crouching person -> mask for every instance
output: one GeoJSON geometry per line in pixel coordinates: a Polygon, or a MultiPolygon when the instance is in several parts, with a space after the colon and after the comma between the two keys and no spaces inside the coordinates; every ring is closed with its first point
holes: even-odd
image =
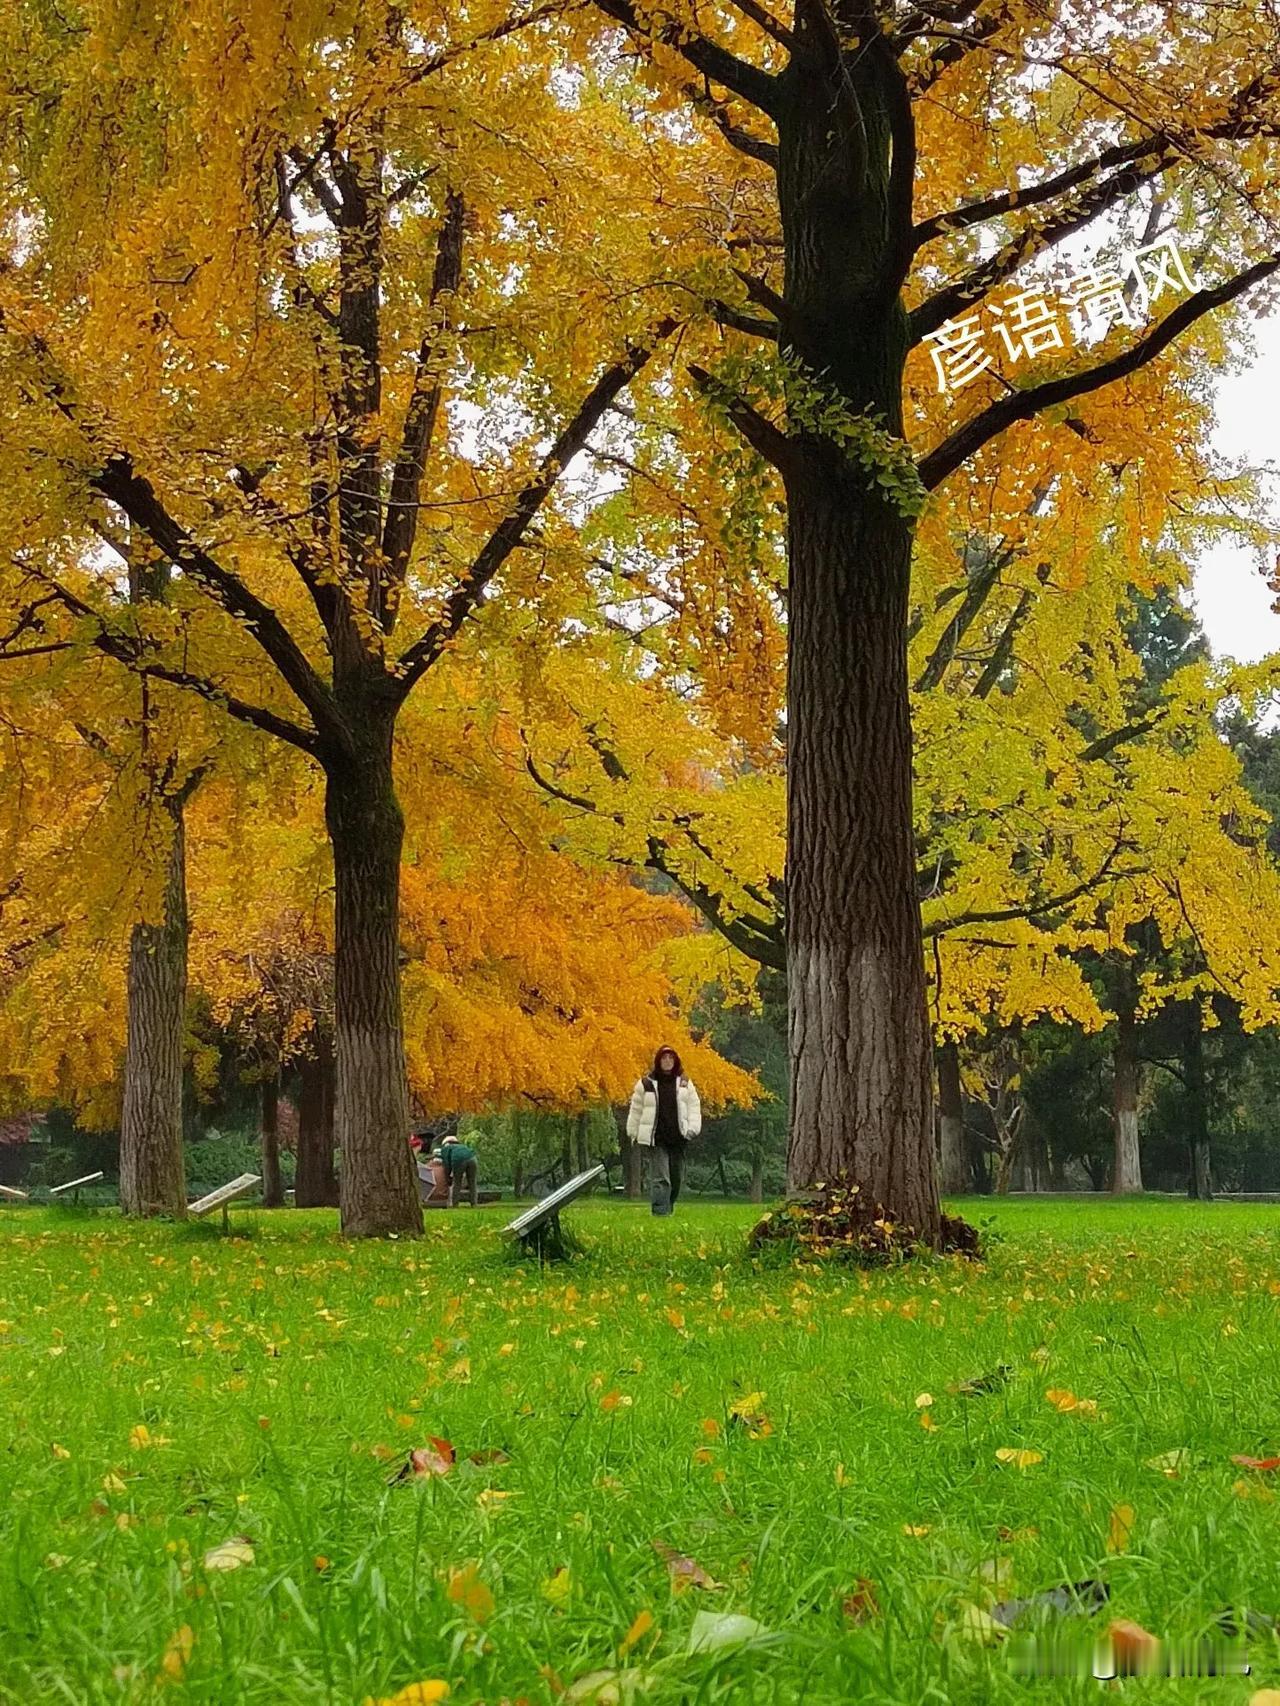
{"type": "Polygon", "coordinates": [[[684,1075],[679,1056],[673,1048],[664,1045],[655,1056],[652,1072],[638,1080],[632,1095],[627,1124],[628,1137],[650,1152],[651,1205],[654,1216],[672,1213],[682,1185],[685,1155],[689,1141],[698,1135],[702,1126],[699,1096],[691,1080],[684,1075]]]}
{"type": "Polygon", "coordinates": [[[465,1190],[471,1206],[475,1209],[478,1201],[477,1178],[477,1153],[474,1147],[454,1136],[445,1139],[441,1144],[439,1153],[445,1169],[447,1180],[447,1200],[449,1208],[457,1207],[460,1189],[465,1190]]]}

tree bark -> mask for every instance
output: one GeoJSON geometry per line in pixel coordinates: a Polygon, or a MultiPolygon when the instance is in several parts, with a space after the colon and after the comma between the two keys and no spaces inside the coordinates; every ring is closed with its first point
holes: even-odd
{"type": "Polygon", "coordinates": [[[295,1207],[338,1207],[338,1184],[334,1164],[334,1106],[333,1089],[334,1067],[332,1046],[328,1038],[316,1034],[312,1052],[300,1062],[299,1125],[295,1183],[295,1207]]]}
{"type": "MultiPolygon", "coordinates": [[[[910,710],[906,645],[912,526],[854,454],[815,430],[799,387],[788,398],[790,432],[778,459],[787,490],[789,563],[787,930],[791,1083],[788,1181],[794,1191],[844,1174],[901,1223],[934,1240],[941,1229],[934,1160],[932,1049],[927,1013],[913,830],[910,710]]],[[[785,72],[778,113],[779,193],[786,267],[783,347],[883,446],[902,440],[902,378],[909,335],[899,295],[881,276],[888,224],[889,123],[879,54],[869,50],[848,67],[830,45],[808,38],[785,72]],[[857,86],[858,135],[849,112],[849,79],[857,86]]]]}
{"type": "Polygon", "coordinates": [[[1143,1191],[1140,1158],[1138,1107],[1139,1065],[1137,1055],[1136,1007],[1130,974],[1126,971],[1117,1003],[1116,1033],[1113,1061],[1113,1107],[1115,1150],[1111,1190],[1116,1194],[1134,1194],[1143,1191]]]}
{"type": "Polygon", "coordinates": [[[363,732],[358,751],[327,762],[326,815],[335,869],[335,1135],[341,1158],[340,1189],[341,1226],[346,1237],[422,1234],[422,1209],[408,1141],[409,1121],[399,964],[399,881],[404,822],[393,784],[391,764],[392,720],[369,706],[366,716],[351,722],[363,732]]]}
{"type": "Polygon", "coordinates": [[[1203,1023],[1199,1002],[1190,1002],[1183,1044],[1183,1062],[1189,1131],[1190,1167],[1189,1195],[1194,1199],[1206,1201],[1213,1199],[1210,1165],[1210,1137],[1208,1123],[1208,1097],[1203,1044],[1203,1023]]]}
{"type": "Polygon", "coordinates": [[[172,822],[162,917],[157,923],[135,923],[130,936],[127,978],[127,1036],[120,1146],[120,1204],[125,1216],[144,1217],[163,1214],[185,1219],[187,1209],[182,1132],[183,1047],[186,989],[188,926],[185,881],[185,841],[182,800],[173,797],[162,802],[172,822]]]}
{"type": "Polygon", "coordinates": [[[761,1203],[763,1199],[763,1159],[760,1153],[756,1151],[751,1159],[750,1201],[755,1204],[761,1203]]]}
{"type": "Polygon", "coordinates": [[[575,1138],[578,1172],[586,1171],[590,1164],[588,1152],[588,1137],[589,1115],[585,1112],[580,1112],[575,1118],[575,1138]]]}
{"type": "Polygon", "coordinates": [[[280,1080],[278,1071],[274,1071],[262,1082],[261,1157],[263,1185],[262,1194],[264,1208],[279,1208],[285,1205],[280,1163],[279,1134],[279,1106],[280,1080]]]}
{"type": "Polygon", "coordinates": [[[613,1107],[622,1171],[624,1194],[627,1198],[634,1198],[638,1193],[638,1150],[626,1132],[629,1104],[620,1104],[613,1107]]]}
{"type": "Polygon", "coordinates": [[[722,1196],[727,1200],[731,1195],[725,1171],[723,1155],[718,1155],[717,1160],[717,1168],[722,1196]]]}
{"type": "Polygon", "coordinates": [[[936,1052],[940,1149],[941,1192],[948,1195],[964,1194],[972,1189],[972,1172],[964,1130],[962,1084],[958,1046],[952,1039],[941,1043],[936,1052]]]}

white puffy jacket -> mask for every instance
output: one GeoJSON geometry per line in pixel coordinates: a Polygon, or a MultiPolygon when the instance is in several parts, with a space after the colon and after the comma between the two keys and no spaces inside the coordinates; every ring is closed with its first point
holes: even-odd
{"type": "MultiPolygon", "coordinates": [[[[652,1077],[646,1076],[638,1080],[632,1094],[626,1127],[629,1138],[642,1146],[652,1146],[657,1117],[658,1102],[656,1086],[652,1077]]],[[[687,1139],[695,1138],[701,1131],[701,1112],[698,1094],[691,1080],[682,1076],[677,1082],[677,1115],[681,1136],[687,1139]]]]}

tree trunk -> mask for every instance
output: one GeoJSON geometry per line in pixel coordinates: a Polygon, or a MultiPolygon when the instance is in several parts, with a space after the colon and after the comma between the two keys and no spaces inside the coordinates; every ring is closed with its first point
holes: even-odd
{"type": "Polygon", "coordinates": [[[637,1147],[628,1136],[626,1128],[629,1111],[629,1104],[614,1106],[614,1113],[622,1170],[624,1194],[627,1198],[635,1198],[638,1193],[639,1158],[637,1147]]]}
{"type": "Polygon", "coordinates": [[[333,851],[335,878],[335,1135],[341,1158],[340,1199],[342,1231],[349,1237],[422,1234],[422,1208],[408,1141],[409,1123],[399,965],[399,879],[404,825],[391,774],[391,721],[371,710],[363,727],[367,742],[354,757],[344,755],[327,766],[326,819],[333,851]]]}
{"type": "Polygon", "coordinates": [[[317,1033],[313,1043],[314,1052],[300,1062],[299,1123],[295,1181],[295,1207],[337,1207],[338,1187],[334,1163],[333,1053],[330,1041],[317,1033]]]}
{"type": "Polygon", "coordinates": [[[717,1156],[717,1167],[722,1196],[727,1199],[731,1194],[728,1184],[724,1166],[724,1160],[722,1155],[717,1156]]]}
{"type": "Polygon", "coordinates": [[[1064,1192],[1068,1189],[1065,1168],[1065,1161],[1061,1150],[1054,1144],[1049,1151],[1049,1189],[1053,1192],[1064,1192]]]}
{"type": "Polygon", "coordinates": [[[1213,1198],[1210,1168],[1210,1139],[1208,1125],[1208,1098],[1203,1045],[1203,1022],[1199,1002],[1190,1002],[1183,1044],[1183,1062],[1190,1143],[1190,1160],[1191,1166],[1189,1195],[1194,1199],[1207,1201],[1213,1198]]]}
{"type": "Polygon", "coordinates": [[[1140,1193],[1143,1189],[1140,1160],[1138,1108],[1139,1065],[1137,1057],[1137,1030],[1135,1002],[1128,974],[1117,1002],[1116,1034],[1113,1063],[1113,1109],[1115,1140],[1115,1155],[1112,1178],[1112,1191],[1116,1194],[1140,1193]]]}
{"type": "Polygon", "coordinates": [[[572,1139],[567,1123],[563,1130],[559,1164],[562,1183],[572,1176],[573,1170],[572,1139]]]}
{"type": "Polygon", "coordinates": [[[950,1195],[964,1194],[972,1188],[972,1173],[964,1130],[962,1086],[958,1045],[951,1039],[940,1045],[936,1052],[940,1146],[940,1178],[942,1193],[950,1195]]]}
{"type": "Polygon", "coordinates": [[[275,1071],[262,1082],[262,1113],[261,1158],[263,1185],[262,1194],[264,1208],[280,1208],[285,1204],[280,1165],[279,1134],[279,1105],[280,1083],[279,1072],[275,1071]]]}
{"type": "Polygon", "coordinates": [[[750,1201],[755,1204],[761,1203],[763,1199],[763,1156],[757,1151],[751,1158],[750,1201]]]}
{"type": "Polygon", "coordinates": [[[1010,1192],[1014,1167],[1020,1156],[1021,1150],[1021,1132],[1020,1127],[1009,1140],[1000,1155],[996,1171],[994,1190],[996,1195],[1006,1195],[1010,1192]]]}
{"type": "Polygon", "coordinates": [[[889,125],[882,68],[871,52],[846,67],[830,44],[808,38],[783,75],[778,113],[779,197],[785,253],[784,353],[798,357],[810,377],[788,393],[789,435],[777,452],[787,491],[789,568],[787,931],[791,1081],[788,1180],[794,1190],[846,1174],[897,1220],[932,1240],[941,1230],[934,1161],[932,1051],[927,1015],[913,829],[910,708],[905,644],[913,526],[875,481],[877,471],[814,429],[813,388],[834,394],[873,462],[902,445],[902,377],[909,335],[897,288],[883,276],[888,213],[889,125]],[[860,111],[856,133],[850,113],[850,82],[860,111]]]}
{"type": "Polygon", "coordinates": [[[185,1219],[187,1207],[182,1136],[183,1045],[185,1014],[188,923],[185,883],[185,843],[182,802],[174,797],[163,802],[172,826],[161,921],[135,924],[130,935],[127,980],[127,1036],[120,1146],[120,1201],[123,1214],[142,1217],[163,1214],[185,1219]]]}
{"type": "Polygon", "coordinates": [[[590,1165],[588,1149],[589,1116],[586,1112],[580,1112],[575,1119],[575,1136],[577,1160],[577,1168],[579,1172],[586,1171],[590,1165]]]}

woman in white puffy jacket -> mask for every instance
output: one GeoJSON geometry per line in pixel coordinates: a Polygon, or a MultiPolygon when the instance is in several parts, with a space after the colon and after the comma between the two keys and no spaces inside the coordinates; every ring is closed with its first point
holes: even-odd
{"type": "Polygon", "coordinates": [[[678,1052],[665,1044],[656,1054],[651,1073],[639,1079],[633,1091],[627,1122],[628,1137],[650,1152],[651,1207],[654,1215],[670,1215],[678,1198],[682,1182],[685,1150],[689,1141],[701,1132],[701,1112],[698,1094],[691,1080],[684,1075],[678,1052]]]}

